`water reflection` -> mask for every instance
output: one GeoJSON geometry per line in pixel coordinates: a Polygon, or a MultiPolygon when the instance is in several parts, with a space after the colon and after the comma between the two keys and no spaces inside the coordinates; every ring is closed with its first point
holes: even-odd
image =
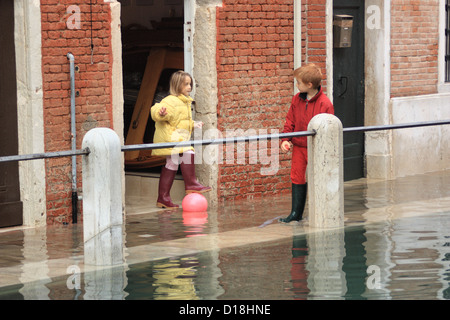
{"type": "Polygon", "coordinates": [[[30,229],[7,233],[0,237],[0,299],[190,299],[250,299],[255,300],[292,299],[450,299],[450,195],[450,174],[440,176],[435,174],[388,181],[347,184],[345,194],[346,228],[337,230],[309,230],[300,226],[280,226],[287,233],[274,242],[264,238],[272,227],[275,223],[270,219],[289,209],[289,201],[283,198],[265,199],[255,202],[224,206],[217,212],[187,214],[180,211],[166,211],[155,214],[127,216],[124,249],[127,254],[123,265],[108,268],[86,269],[84,264],[82,227],[30,229]],[[71,275],[66,270],[71,264],[82,268],[79,290],[68,288],[67,280],[71,275]],[[233,237],[224,237],[228,243],[219,238],[221,234],[244,230],[253,241],[235,246],[233,237]]]}
{"type": "Polygon", "coordinates": [[[24,239],[33,240],[35,253],[40,251],[40,261],[27,261],[27,269],[22,267],[19,280],[24,284],[12,287],[0,294],[0,299],[76,299],[95,300],[150,299],[157,300],[240,299],[263,300],[282,299],[286,300],[299,299],[347,299],[450,299],[450,237],[447,232],[449,212],[426,217],[405,218],[385,223],[377,223],[334,230],[320,231],[295,236],[291,239],[242,247],[233,247],[135,264],[90,270],[82,274],[80,290],[70,290],[67,285],[67,277],[50,277],[52,263],[46,263],[46,250],[42,250],[45,237],[41,234],[29,234],[24,239]],[[379,287],[374,288],[368,287],[368,268],[375,265],[379,270],[379,287]],[[30,267],[34,267],[36,278],[30,278],[30,267]]]}
{"type": "Polygon", "coordinates": [[[362,300],[367,299],[364,295],[366,288],[367,269],[365,244],[367,240],[365,236],[365,228],[360,227],[347,229],[344,233],[343,229],[316,232],[305,236],[294,237],[292,253],[292,279],[294,299],[345,299],[350,300],[355,299],[362,300]]]}
{"type": "Polygon", "coordinates": [[[164,263],[165,262],[156,263],[153,268],[153,277],[155,280],[153,284],[155,288],[154,297],[155,299],[192,300],[197,298],[194,282],[196,275],[196,268],[198,265],[198,261],[196,257],[184,257],[177,259],[172,259],[164,263]]]}
{"type": "Polygon", "coordinates": [[[127,284],[126,268],[122,266],[118,267],[108,268],[98,268],[98,270],[88,272],[84,274],[84,295],[83,299],[88,300],[122,300],[129,294],[124,290],[127,284]]]}
{"type": "Polygon", "coordinates": [[[343,297],[348,300],[359,299],[366,299],[363,295],[367,288],[366,284],[367,272],[368,267],[366,261],[366,255],[365,244],[367,240],[365,236],[366,231],[363,226],[358,228],[351,228],[346,231],[344,236],[345,256],[343,259],[343,263],[342,270],[345,275],[347,291],[345,293],[343,297]]]}
{"type": "Polygon", "coordinates": [[[308,299],[341,299],[346,291],[345,275],[343,271],[343,259],[345,255],[344,242],[344,233],[343,229],[335,229],[327,232],[323,231],[314,232],[306,235],[309,251],[308,262],[306,266],[309,272],[308,281],[308,287],[311,291],[308,295],[308,299]]]}
{"type": "Polygon", "coordinates": [[[302,237],[294,237],[293,243],[291,265],[292,263],[291,272],[291,278],[293,299],[298,300],[305,300],[310,291],[308,287],[308,279],[309,273],[306,266],[307,264],[308,250],[306,237],[302,236],[302,237]]]}
{"type": "Polygon", "coordinates": [[[430,217],[419,216],[411,218],[395,220],[392,226],[391,240],[393,244],[390,256],[393,266],[391,269],[391,277],[389,285],[393,298],[400,297],[407,299],[411,298],[420,299],[445,299],[445,293],[448,292],[449,284],[449,278],[441,274],[449,271],[449,262],[445,258],[450,252],[450,248],[448,224],[448,220],[449,212],[434,215],[430,217]]]}
{"type": "Polygon", "coordinates": [[[199,254],[148,262],[129,266],[126,274],[127,280],[127,286],[123,289],[127,294],[126,299],[132,300],[139,299],[166,300],[180,300],[217,299],[224,291],[218,280],[222,275],[217,263],[217,253],[213,251],[199,254]]]}
{"type": "Polygon", "coordinates": [[[204,230],[205,226],[208,221],[208,214],[205,210],[205,212],[193,212],[183,211],[182,215],[183,221],[183,225],[187,227],[186,228],[185,233],[186,231],[187,237],[192,237],[205,235],[204,230]]]}
{"type": "Polygon", "coordinates": [[[22,248],[23,260],[21,266],[20,282],[24,285],[19,291],[26,300],[49,300],[50,291],[47,287],[47,284],[51,282],[49,275],[50,269],[49,271],[46,232],[45,228],[37,228],[24,230],[24,245],[22,248]]]}

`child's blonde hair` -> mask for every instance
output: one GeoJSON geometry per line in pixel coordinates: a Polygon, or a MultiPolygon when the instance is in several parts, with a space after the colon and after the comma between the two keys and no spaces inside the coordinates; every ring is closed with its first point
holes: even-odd
{"type": "Polygon", "coordinates": [[[177,96],[181,94],[183,85],[186,77],[189,77],[191,80],[191,87],[193,87],[193,80],[189,73],[180,70],[173,73],[170,79],[170,94],[173,95],[177,96]]]}
{"type": "Polygon", "coordinates": [[[322,79],[322,74],[320,68],[315,65],[316,64],[311,63],[296,69],[294,72],[294,76],[297,80],[307,84],[308,83],[312,83],[314,88],[315,89],[319,87],[321,83],[322,79]]]}

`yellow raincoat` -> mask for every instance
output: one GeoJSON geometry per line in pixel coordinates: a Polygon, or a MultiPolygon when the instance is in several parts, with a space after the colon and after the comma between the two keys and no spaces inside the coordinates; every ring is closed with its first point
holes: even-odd
{"type": "MultiPolygon", "coordinates": [[[[193,99],[182,95],[177,96],[169,95],[160,102],[151,107],[151,116],[155,123],[154,143],[175,142],[189,141],[194,127],[194,122],[192,119],[192,115],[191,106],[193,99]],[[162,117],[158,114],[162,107],[165,107],[167,114],[162,117]]],[[[195,149],[192,147],[176,147],[174,148],[156,149],[152,150],[152,155],[159,156],[164,156],[181,153],[195,149]]]]}

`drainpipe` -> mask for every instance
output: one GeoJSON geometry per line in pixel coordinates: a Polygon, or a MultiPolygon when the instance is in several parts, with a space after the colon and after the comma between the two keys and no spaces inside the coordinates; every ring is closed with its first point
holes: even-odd
{"type": "MultiPolygon", "coordinates": [[[[72,146],[72,150],[75,151],[76,149],[76,136],[75,113],[75,76],[74,55],[70,52],[66,55],[70,62],[70,78],[71,100],[71,128],[72,146]]],[[[77,204],[78,200],[77,189],[77,171],[76,156],[72,156],[72,223],[77,223],[77,204]]]]}

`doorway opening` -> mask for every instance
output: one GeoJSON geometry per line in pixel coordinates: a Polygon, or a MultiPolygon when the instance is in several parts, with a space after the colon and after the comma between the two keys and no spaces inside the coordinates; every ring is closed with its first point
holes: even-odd
{"type": "MultiPolygon", "coordinates": [[[[342,41],[333,41],[333,102],[335,109],[335,114],[341,121],[344,128],[349,127],[364,126],[365,88],[365,14],[364,1],[356,0],[333,0],[333,16],[334,24],[339,26],[333,28],[341,28],[342,41]],[[349,19],[353,22],[350,30],[344,28],[342,23],[344,19],[349,19]],[[348,39],[342,36],[343,32],[351,32],[348,39]]],[[[353,132],[344,134],[344,180],[346,181],[360,178],[365,176],[365,163],[364,132],[353,132]]]]}
{"type": "MultiPolygon", "coordinates": [[[[184,0],[120,0],[121,4],[123,84],[124,98],[124,136],[126,145],[148,143],[152,143],[155,128],[155,124],[150,115],[150,107],[160,101],[169,94],[169,80],[173,72],[184,68],[184,0]]],[[[160,173],[162,167],[165,163],[165,157],[153,156],[151,150],[125,151],[125,172],[150,173],[160,173]]]]}
{"type": "MultiPolygon", "coordinates": [[[[17,95],[16,74],[15,42],[14,31],[15,26],[14,3],[11,1],[2,1],[0,3],[0,30],[2,30],[0,37],[0,99],[1,103],[0,110],[0,156],[18,155],[17,95]]],[[[7,227],[23,225],[23,205],[20,198],[19,175],[19,166],[17,161],[0,163],[0,227],[7,227]]]]}

